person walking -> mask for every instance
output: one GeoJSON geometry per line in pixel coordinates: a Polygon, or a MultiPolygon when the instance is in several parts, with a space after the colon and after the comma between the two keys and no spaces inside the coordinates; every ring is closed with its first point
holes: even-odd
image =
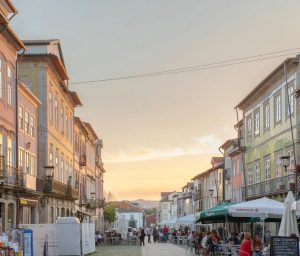
{"type": "Polygon", "coordinates": [[[140,241],[140,246],[143,246],[141,245],[145,246],[145,240],[144,242],[145,237],[145,233],[144,229],[140,228],[139,229],[138,234],[140,241]]]}
{"type": "Polygon", "coordinates": [[[169,230],[167,226],[165,225],[162,231],[163,235],[164,242],[167,242],[168,238],[169,230]]]}
{"type": "Polygon", "coordinates": [[[148,243],[151,243],[151,234],[152,232],[150,227],[148,227],[150,226],[146,227],[146,234],[148,238],[148,243]]]}
{"type": "Polygon", "coordinates": [[[157,227],[154,227],[153,232],[153,239],[154,243],[158,242],[158,240],[159,236],[157,227]]]}
{"type": "Polygon", "coordinates": [[[241,244],[240,255],[241,256],[250,256],[252,255],[251,240],[251,236],[249,232],[245,232],[244,234],[244,238],[241,244]]]}

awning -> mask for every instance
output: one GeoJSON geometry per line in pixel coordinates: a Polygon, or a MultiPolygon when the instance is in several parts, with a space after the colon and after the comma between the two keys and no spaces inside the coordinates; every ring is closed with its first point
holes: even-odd
{"type": "Polygon", "coordinates": [[[191,214],[187,215],[178,219],[177,219],[176,223],[180,225],[191,225],[195,223],[195,216],[194,214],[191,214]]]}
{"type": "Polygon", "coordinates": [[[231,217],[228,212],[229,205],[230,206],[236,204],[234,203],[227,202],[223,202],[207,210],[201,212],[199,217],[196,222],[198,223],[200,222],[204,224],[213,223],[224,223],[228,221],[231,221],[231,217]]]}

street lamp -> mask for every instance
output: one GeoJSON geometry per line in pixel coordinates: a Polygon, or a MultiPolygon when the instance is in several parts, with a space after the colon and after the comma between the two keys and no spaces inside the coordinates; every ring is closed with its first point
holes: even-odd
{"type": "Polygon", "coordinates": [[[208,190],[211,198],[211,208],[212,206],[212,197],[214,193],[214,189],[212,188],[211,188],[208,190]]]}
{"type": "Polygon", "coordinates": [[[44,166],[45,170],[45,175],[47,179],[47,185],[45,189],[47,191],[44,191],[48,193],[52,191],[52,181],[54,174],[54,166],[44,166]]]}

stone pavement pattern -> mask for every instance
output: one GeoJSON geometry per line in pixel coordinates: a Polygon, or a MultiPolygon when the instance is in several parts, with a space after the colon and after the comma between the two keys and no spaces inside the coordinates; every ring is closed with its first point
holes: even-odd
{"type": "Polygon", "coordinates": [[[160,243],[156,244],[152,243],[150,244],[146,243],[143,247],[127,245],[110,246],[108,245],[96,247],[97,251],[95,255],[100,256],[171,256],[187,256],[186,250],[175,245],[167,243],[160,243]]]}

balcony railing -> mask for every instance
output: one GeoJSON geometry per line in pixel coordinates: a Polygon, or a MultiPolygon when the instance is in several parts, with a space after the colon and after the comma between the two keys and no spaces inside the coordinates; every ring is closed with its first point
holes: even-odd
{"type": "Polygon", "coordinates": [[[200,189],[196,189],[195,192],[195,199],[199,199],[202,198],[202,191],[200,189]]]}
{"type": "Polygon", "coordinates": [[[93,209],[93,208],[97,208],[97,204],[95,199],[87,199],[87,201],[86,206],[93,209]]]}
{"type": "Polygon", "coordinates": [[[79,191],[73,187],[70,187],[72,186],[60,182],[53,179],[48,179],[50,180],[38,178],[37,177],[36,182],[37,191],[48,194],[54,194],[65,198],[69,198],[78,199],[79,195],[79,191]]]}
{"type": "Polygon", "coordinates": [[[24,174],[19,170],[14,167],[7,165],[2,165],[0,168],[0,176],[1,182],[4,186],[15,187],[24,187],[24,174]]]}
{"type": "Polygon", "coordinates": [[[289,175],[280,177],[274,179],[268,180],[254,184],[245,186],[245,190],[243,191],[243,195],[245,199],[249,199],[257,197],[265,196],[270,195],[281,193],[285,193],[289,191],[295,191],[295,177],[294,173],[289,175]]]}
{"type": "Polygon", "coordinates": [[[104,208],[105,206],[105,199],[98,199],[98,207],[100,208],[104,208]]]}

